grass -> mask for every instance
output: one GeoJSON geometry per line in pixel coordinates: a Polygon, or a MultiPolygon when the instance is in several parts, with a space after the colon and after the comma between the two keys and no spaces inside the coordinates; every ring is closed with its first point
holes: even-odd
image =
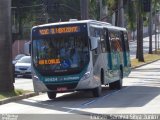
{"type": "Polygon", "coordinates": [[[20,89],[16,89],[15,91],[9,92],[0,92],[0,100],[1,100],[15,96],[17,96],[31,92],[29,91],[28,91],[20,89]]]}
{"type": "Polygon", "coordinates": [[[144,62],[140,62],[136,59],[132,59],[131,62],[131,66],[134,67],[145,64],[146,63],[153,62],[151,61],[159,60],[160,58],[160,50],[158,51],[157,51],[156,55],[155,53],[151,54],[144,54],[144,62]]]}

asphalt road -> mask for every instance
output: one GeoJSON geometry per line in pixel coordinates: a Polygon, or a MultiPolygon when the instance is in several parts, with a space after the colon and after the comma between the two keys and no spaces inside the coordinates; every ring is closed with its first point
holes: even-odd
{"type": "Polygon", "coordinates": [[[103,87],[103,92],[101,97],[97,98],[93,98],[91,92],[76,92],[72,93],[58,94],[58,97],[54,100],[49,100],[46,94],[41,94],[41,95],[18,101],[6,104],[0,106],[0,114],[14,114],[19,116],[20,120],[39,119],[39,120],[46,119],[66,119],[64,120],[71,119],[91,119],[95,118],[95,114],[108,114],[106,115],[113,114],[128,114],[132,115],[137,114],[160,114],[160,61],[158,61],[136,69],[132,71],[129,77],[124,79],[123,89],[117,91],[113,90],[109,90],[108,86],[103,87]],[[48,116],[45,114],[49,114],[48,116]],[[43,115],[36,115],[41,114],[43,115]]]}

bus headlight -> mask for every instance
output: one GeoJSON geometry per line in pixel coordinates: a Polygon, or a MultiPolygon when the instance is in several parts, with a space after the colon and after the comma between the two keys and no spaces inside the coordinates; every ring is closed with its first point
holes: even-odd
{"type": "Polygon", "coordinates": [[[89,71],[85,73],[81,79],[82,80],[84,80],[89,78],[91,73],[89,72],[91,71],[89,71]]]}

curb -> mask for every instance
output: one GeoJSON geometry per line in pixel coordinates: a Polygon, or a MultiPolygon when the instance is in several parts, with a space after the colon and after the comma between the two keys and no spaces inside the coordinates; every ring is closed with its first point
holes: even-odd
{"type": "Polygon", "coordinates": [[[159,61],[160,59],[158,59],[156,60],[142,64],[138,66],[133,67],[130,69],[135,69],[146,65],[149,64],[159,61]]]}
{"type": "Polygon", "coordinates": [[[23,95],[17,96],[16,96],[2,100],[0,100],[0,105],[4,104],[15,101],[28,98],[31,97],[38,95],[40,94],[38,93],[33,93],[35,92],[31,93],[28,93],[23,95]]]}

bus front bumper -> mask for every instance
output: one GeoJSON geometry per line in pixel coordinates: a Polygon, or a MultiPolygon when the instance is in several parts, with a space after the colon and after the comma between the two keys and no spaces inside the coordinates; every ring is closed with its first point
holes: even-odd
{"type": "Polygon", "coordinates": [[[79,81],[74,83],[72,82],[73,83],[57,84],[45,84],[37,78],[35,77],[33,77],[34,91],[37,92],[42,92],[53,91],[58,93],[59,91],[59,93],[63,92],[76,91],[90,89],[95,88],[100,85],[100,84],[99,80],[95,79],[95,77],[89,77],[88,79],[82,80],[79,81]]]}

